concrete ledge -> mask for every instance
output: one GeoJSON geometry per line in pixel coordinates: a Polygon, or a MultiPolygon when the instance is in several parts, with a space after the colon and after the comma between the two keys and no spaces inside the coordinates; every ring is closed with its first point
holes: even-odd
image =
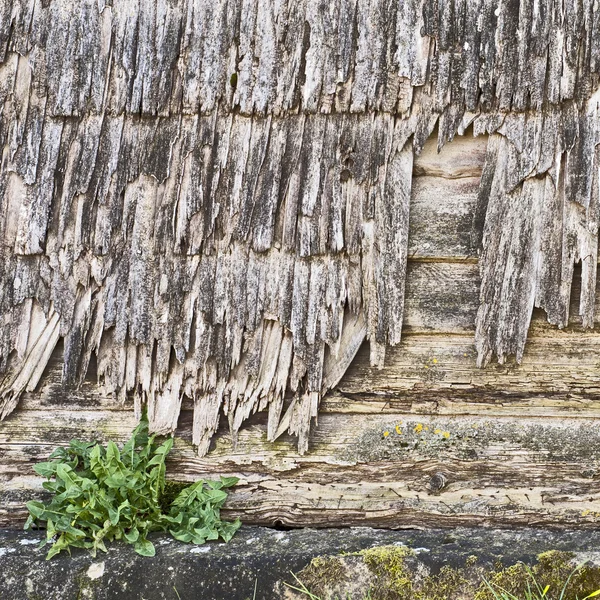
{"type": "Polygon", "coordinates": [[[297,572],[307,566],[314,557],[355,551],[381,545],[405,545],[418,551],[419,560],[434,574],[445,565],[462,566],[470,555],[476,555],[480,563],[493,564],[500,560],[506,566],[520,560],[531,564],[540,553],[550,550],[573,551],[587,558],[600,548],[600,532],[578,531],[458,529],[454,530],[392,531],[365,528],[279,531],[265,528],[243,527],[229,544],[211,543],[201,546],[186,545],[165,537],[153,538],[158,550],[154,558],[139,557],[129,545],[115,544],[109,545],[109,552],[93,558],[85,551],[74,551],[72,557],[64,554],[45,562],[45,549],[36,549],[43,532],[0,531],[0,587],[2,600],[200,600],[244,600],[253,597],[256,584],[256,599],[267,600],[284,597],[283,581],[293,581],[290,571],[297,572]]]}

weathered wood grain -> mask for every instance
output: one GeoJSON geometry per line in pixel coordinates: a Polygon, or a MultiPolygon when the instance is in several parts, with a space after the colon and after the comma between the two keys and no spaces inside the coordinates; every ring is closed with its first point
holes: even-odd
{"type": "Polygon", "coordinates": [[[143,3],[83,1],[75,14],[67,2],[0,1],[0,413],[8,419],[0,423],[0,525],[19,521],[24,497],[41,489],[31,465],[71,437],[124,440],[145,402],[155,431],[181,433],[170,467],[175,478],[237,473],[244,480],[231,496],[228,510],[248,522],[311,525],[543,524],[593,526],[600,512],[597,484],[600,403],[597,287],[600,138],[600,54],[597,1],[584,0],[576,11],[550,1],[438,6],[437,0],[320,3],[171,0],[143,3]],[[439,491],[430,481],[441,472],[448,485],[439,491]],[[502,364],[477,369],[495,355],[502,364]],[[286,431],[297,435],[301,457],[286,431]]]}
{"type": "MultiPolygon", "coordinates": [[[[424,176],[414,176],[410,209],[409,254],[410,259],[431,260],[440,259],[451,260],[476,261],[478,248],[472,231],[474,215],[476,210],[480,178],[477,176],[446,179],[424,164],[422,171],[424,176]]],[[[452,173],[449,165],[446,172],[452,173]]]]}
{"type": "Polygon", "coordinates": [[[467,123],[479,106],[518,111],[538,110],[544,105],[586,98],[600,71],[596,38],[597,21],[581,15],[596,15],[597,9],[591,0],[583,2],[580,10],[564,11],[546,0],[537,10],[501,3],[494,11],[478,2],[464,5],[459,12],[444,11],[432,0],[412,0],[400,6],[383,1],[343,3],[326,12],[310,1],[277,4],[218,0],[206,5],[195,0],[157,1],[151,7],[117,3],[108,10],[92,0],[84,1],[75,16],[66,1],[39,6],[32,0],[6,0],[1,7],[0,62],[18,53],[31,59],[19,67],[32,69],[30,86],[45,92],[50,116],[103,112],[154,115],[209,113],[221,106],[230,111],[237,107],[243,114],[279,114],[299,109],[309,112],[359,112],[370,111],[409,112],[415,89],[430,83],[432,109],[442,115],[439,134],[441,140],[451,139],[465,113],[467,123]],[[581,55],[587,57],[582,65],[576,58],[581,55]]]}
{"type": "MultiPolygon", "coordinates": [[[[49,340],[64,339],[64,381],[81,383],[94,353],[102,383],[122,399],[135,390],[138,410],[146,402],[153,429],[164,433],[174,429],[184,394],[196,401],[195,438],[200,452],[205,451],[223,410],[237,427],[257,409],[270,411],[272,436],[284,421],[305,449],[310,425],[324,392],[323,364],[338,349],[348,315],[364,318],[372,365],[383,365],[386,347],[401,342],[407,256],[435,257],[439,245],[454,259],[474,259],[481,236],[469,227],[469,208],[486,155],[476,215],[483,224],[482,289],[476,335],[480,363],[522,354],[534,305],[545,309],[552,322],[566,327],[574,262],[583,260],[580,311],[584,327],[594,324],[598,209],[596,146],[600,143],[596,3],[584,0],[581,10],[566,11],[547,0],[538,5],[504,3],[485,11],[478,2],[447,11],[434,0],[411,0],[399,6],[386,0],[331,5],[327,10],[311,1],[273,3],[218,0],[207,6],[197,0],[160,0],[151,4],[82,2],[75,16],[67,1],[6,0],[0,11],[0,230],[2,236],[0,283],[0,412],[5,417],[45,368],[51,350],[34,353],[25,340],[38,334],[32,312],[59,315],[49,340]],[[421,241],[407,239],[413,174],[423,176],[412,207],[423,212],[421,241]],[[459,142],[443,155],[435,152],[472,128],[477,140],[459,142]],[[434,177],[448,181],[445,194],[425,179],[434,177]],[[290,413],[281,410],[286,393],[295,397],[290,413]]],[[[460,314],[455,327],[466,326],[460,314]]]]}
{"type": "MultiPolygon", "coordinates": [[[[429,260],[409,262],[407,273],[404,324],[404,333],[425,333],[472,334],[476,324],[476,317],[479,304],[481,281],[477,264],[445,258],[434,262],[429,260]]],[[[571,289],[571,300],[568,310],[568,325],[559,330],[554,324],[550,323],[548,314],[542,309],[532,309],[529,330],[529,339],[541,336],[563,338],[561,331],[585,333],[597,332],[600,321],[600,292],[595,295],[593,321],[586,323],[581,314],[580,298],[581,294],[581,277],[575,273],[571,289]]],[[[570,344],[576,345],[577,337],[568,338],[570,344]]],[[[600,288],[600,283],[596,283],[596,289],[600,288]]]]}
{"type": "MultiPolygon", "coordinates": [[[[468,132],[464,135],[457,136],[439,151],[436,137],[432,136],[426,142],[421,153],[415,158],[413,175],[417,177],[425,175],[442,178],[441,185],[449,185],[448,179],[472,178],[481,176],[487,150],[487,135],[474,137],[468,132]]],[[[449,191],[448,196],[453,195],[449,191]]]]}
{"type": "Polygon", "coordinates": [[[500,363],[513,354],[520,361],[525,347],[533,306],[545,309],[551,323],[564,328],[568,323],[574,265],[580,262],[582,270],[582,286],[579,301],[584,326],[592,326],[594,319],[597,268],[599,208],[598,164],[589,171],[585,166],[600,157],[596,147],[600,142],[600,99],[593,97],[585,109],[586,113],[579,126],[582,135],[576,140],[569,135],[569,116],[553,113],[543,116],[508,115],[498,133],[492,136],[481,185],[480,204],[485,206],[485,226],[483,231],[481,261],[481,305],[478,312],[476,338],[479,365],[486,365],[494,354],[500,363]],[[545,149],[538,139],[554,140],[554,150],[545,149]]]}
{"type": "MultiPolygon", "coordinates": [[[[410,367],[407,390],[416,383],[412,376],[420,370],[422,383],[435,380],[432,374],[421,368],[425,365],[451,379],[457,372],[461,384],[448,387],[443,393],[445,399],[452,401],[452,393],[461,398],[460,402],[473,401],[475,411],[479,402],[490,396],[505,396],[508,379],[504,380],[498,374],[507,373],[521,391],[536,390],[534,382],[541,371],[550,370],[544,377],[551,384],[537,390],[538,394],[548,394],[554,404],[564,400],[569,407],[568,394],[562,393],[561,400],[555,397],[555,389],[578,389],[577,378],[593,387],[597,361],[595,355],[600,336],[597,330],[591,331],[582,328],[576,301],[571,304],[571,326],[561,331],[549,324],[543,310],[534,311],[530,336],[531,352],[526,352],[523,366],[489,367],[483,370],[476,368],[473,352],[473,335],[478,302],[478,268],[476,264],[453,262],[408,262],[403,342],[398,351],[392,351],[382,371],[368,368],[368,351],[363,347],[348,374],[339,385],[354,381],[357,369],[366,382],[361,391],[371,389],[378,394],[390,378],[399,381],[407,377],[407,370],[413,362],[417,368],[410,367]],[[445,362],[430,363],[422,358],[422,354],[447,355],[445,362]],[[466,382],[475,382],[463,398],[462,386],[466,382]],[[565,363],[573,374],[563,384],[565,363]],[[568,363],[556,362],[561,355],[568,357],[568,363]],[[552,387],[553,378],[557,384],[552,387]]],[[[81,388],[62,382],[63,345],[59,344],[37,389],[22,396],[23,409],[95,409],[99,411],[123,410],[127,405],[97,384],[97,373],[94,361],[81,388]]],[[[185,398],[182,406],[190,408],[194,403],[185,398]]],[[[545,398],[539,397],[540,407],[546,406],[545,398]]],[[[576,279],[574,294],[576,298],[578,286],[576,279]]],[[[325,411],[330,401],[325,400],[325,411]]],[[[418,385],[413,395],[418,395],[418,385]]],[[[435,393],[430,386],[428,393],[435,393]]]]}
{"type": "MultiPolygon", "coordinates": [[[[310,424],[324,390],[322,373],[326,347],[335,355],[349,314],[364,316],[367,338],[373,341],[373,363],[381,363],[387,345],[399,342],[402,324],[413,155],[390,115],[291,115],[287,120],[218,113],[214,117],[152,118],[107,115],[100,124],[96,116],[52,120],[53,126],[67,127],[61,152],[42,167],[50,179],[60,177],[60,185],[48,188],[55,196],[56,219],[48,220],[47,185],[31,175],[38,168],[9,158],[3,166],[29,187],[14,227],[11,214],[0,212],[7,234],[3,243],[7,259],[0,310],[4,324],[0,353],[9,368],[0,386],[1,416],[10,414],[24,389],[34,386],[48,359],[48,353],[19,352],[23,331],[28,332],[21,306],[34,304],[35,311],[58,315],[52,339],[64,338],[64,380],[75,384],[82,381],[93,353],[97,356],[98,373],[105,387],[123,398],[133,389],[146,404],[153,431],[173,431],[183,394],[197,399],[196,437],[200,453],[205,451],[222,409],[233,414],[236,428],[256,408],[280,407],[284,393],[303,389],[286,421],[304,449],[310,424]],[[368,146],[369,151],[354,155],[354,145],[368,146]],[[46,218],[38,225],[34,213],[46,218]]],[[[15,192],[0,177],[0,191],[15,192]]],[[[273,430],[281,410],[272,410],[273,430]]]]}
{"type": "Polygon", "coordinates": [[[598,393],[598,373],[600,338],[597,334],[564,333],[560,336],[531,338],[521,365],[513,362],[484,369],[477,369],[473,341],[467,337],[442,335],[407,336],[398,348],[389,353],[385,371],[379,371],[369,366],[364,350],[360,351],[352,367],[338,386],[340,390],[350,393],[389,392],[400,392],[416,388],[428,395],[435,389],[453,389],[462,392],[469,389],[475,394],[517,394],[535,393],[541,396],[560,392],[566,396],[598,393]]]}
{"type": "MultiPolygon", "coordinates": [[[[472,336],[444,333],[406,334],[398,349],[390,353],[384,370],[370,368],[368,347],[362,347],[346,374],[336,386],[340,393],[326,396],[322,403],[325,412],[376,412],[400,409],[419,413],[427,412],[449,414],[527,414],[542,415],[577,414],[598,417],[598,353],[600,349],[600,336],[596,333],[583,333],[575,328],[563,332],[544,326],[542,315],[521,365],[509,364],[481,369],[476,367],[472,336]]],[[[98,411],[98,418],[108,418],[107,412],[131,410],[131,402],[124,403],[97,387],[93,371],[78,390],[65,386],[61,380],[61,359],[56,354],[40,388],[23,396],[22,411],[47,411],[50,419],[53,411],[98,411]]],[[[21,410],[5,424],[14,423],[16,428],[21,418],[21,410]]],[[[194,403],[184,399],[183,409],[191,409],[194,403]]]]}
{"type": "MultiPolygon", "coordinates": [[[[344,525],[365,523],[389,527],[422,526],[435,520],[441,527],[468,523],[494,525],[543,524],[591,526],[600,509],[597,487],[600,442],[595,421],[583,418],[476,418],[415,415],[399,412],[379,415],[321,415],[318,427],[312,433],[310,454],[299,456],[289,435],[275,444],[265,444],[266,424],[256,424],[240,429],[235,449],[227,432],[216,435],[212,452],[201,459],[183,438],[178,441],[168,468],[172,477],[181,480],[227,473],[243,478],[228,500],[228,514],[242,515],[248,523],[304,525],[344,525]],[[432,486],[432,477],[443,472],[447,484],[440,490],[432,486]]],[[[23,517],[17,506],[24,490],[39,493],[39,481],[31,476],[31,465],[47,456],[52,446],[51,435],[34,411],[29,411],[24,423],[2,439],[0,523],[14,525],[23,517]],[[19,444],[19,439],[27,439],[27,445],[19,444]]],[[[113,414],[111,423],[100,421],[96,412],[88,412],[72,423],[70,432],[88,437],[124,439],[128,433],[128,420],[113,414]]]]}

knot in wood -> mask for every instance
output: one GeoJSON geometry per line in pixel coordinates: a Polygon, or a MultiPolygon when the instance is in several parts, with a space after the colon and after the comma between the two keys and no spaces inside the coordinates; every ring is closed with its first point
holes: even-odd
{"type": "Polygon", "coordinates": [[[440,472],[436,472],[430,479],[428,483],[428,487],[431,492],[435,494],[440,492],[444,488],[447,486],[448,481],[445,475],[440,472]]]}

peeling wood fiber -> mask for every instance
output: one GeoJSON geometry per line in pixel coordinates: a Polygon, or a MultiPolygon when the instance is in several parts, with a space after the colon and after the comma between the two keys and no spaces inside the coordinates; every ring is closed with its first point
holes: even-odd
{"type": "MultiPolygon", "coordinates": [[[[522,364],[511,361],[477,369],[473,337],[479,301],[480,274],[470,235],[471,219],[476,207],[487,137],[456,139],[438,154],[431,138],[415,161],[410,210],[410,229],[402,342],[386,352],[386,368],[371,367],[369,343],[364,343],[338,385],[321,400],[318,426],[311,428],[308,453],[299,457],[295,437],[283,434],[275,443],[267,441],[268,414],[257,413],[239,429],[236,445],[222,418],[207,457],[198,457],[192,446],[193,400],[184,396],[168,469],[169,477],[180,482],[214,478],[226,474],[242,479],[224,507],[230,516],[241,516],[246,523],[322,526],[374,525],[379,527],[454,526],[458,524],[506,526],[516,525],[597,528],[600,517],[600,458],[598,357],[600,353],[600,310],[595,311],[595,330],[584,329],[577,300],[581,283],[581,267],[575,270],[569,327],[560,330],[549,324],[543,310],[535,309],[522,364]],[[441,476],[447,481],[443,490],[436,483],[441,476]]],[[[36,390],[24,393],[17,409],[0,426],[0,527],[23,527],[25,499],[44,499],[43,481],[32,467],[70,439],[125,442],[136,422],[131,405],[105,393],[97,384],[96,362],[92,360],[84,383],[75,389],[62,380],[64,342],[60,339],[36,390]]]]}
{"type": "Polygon", "coordinates": [[[366,335],[372,364],[382,366],[386,347],[401,342],[414,157],[437,126],[438,149],[471,126],[475,134],[490,134],[475,221],[483,223],[480,302],[475,333],[480,365],[513,354],[521,359],[533,307],[544,308],[551,323],[566,326],[574,262],[583,262],[580,311],[584,326],[593,326],[598,224],[600,11],[596,2],[511,1],[351,0],[331,3],[216,0],[82,1],[75,12],[71,1],[0,0],[0,414],[10,415],[23,391],[35,389],[58,341],[64,339],[63,380],[81,384],[94,354],[100,381],[121,399],[132,393],[138,410],[146,403],[153,429],[164,434],[175,429],[184,395],[194,400],[193,441],[204,454],[224,410],[234,434],[253,411],[268,410],[268,438],[274,439],[286,430],[299,436],[299,450],[307,449],[309,428],[323,394],[338,382],[366,335]]]}

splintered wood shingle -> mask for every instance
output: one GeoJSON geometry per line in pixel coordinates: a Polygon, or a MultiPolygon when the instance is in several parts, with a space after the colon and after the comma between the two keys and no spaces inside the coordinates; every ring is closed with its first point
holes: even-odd
{"type": "Polygon", "coordinates": [[[38,385],[55,345],[64,338],[63,381],[72,386],[82,382],[94,353],[100,382],[120,399],[133,395],[138,413],[145,403],[153,430],[164,434],[175,430],[184,394],[195,401],[193,443],[205,454],[222,412],[228,416],[234,439],[242,423],[257,410],[268,410],[268,439],[287,431],[297,435],[302,453],[323,394],[337,384],[365,337],[370,341],[372,365],[383,366],[386,346],[400,343],[403,320],[413,159],[436,130],[438,149],[471,127],[475,135],[490,134],[472,237],[481,247],[481,300],[476,322],[476,342],[481,366],[493,358],[522,357],[533,307],[542,307],[553,325],[566,326],[575,262],[582,262],[581,311],[584,325],[593,326],[598,246],[598,174],[600,166],[600,7],[592,0],[562,4],[547,0],[454,0],[345,0],[341,2],[237,0],[82,1],[74,11],[72,0],[0,0],[0,414],[4,419],[15,407],[21,393],[38,385]]]}

